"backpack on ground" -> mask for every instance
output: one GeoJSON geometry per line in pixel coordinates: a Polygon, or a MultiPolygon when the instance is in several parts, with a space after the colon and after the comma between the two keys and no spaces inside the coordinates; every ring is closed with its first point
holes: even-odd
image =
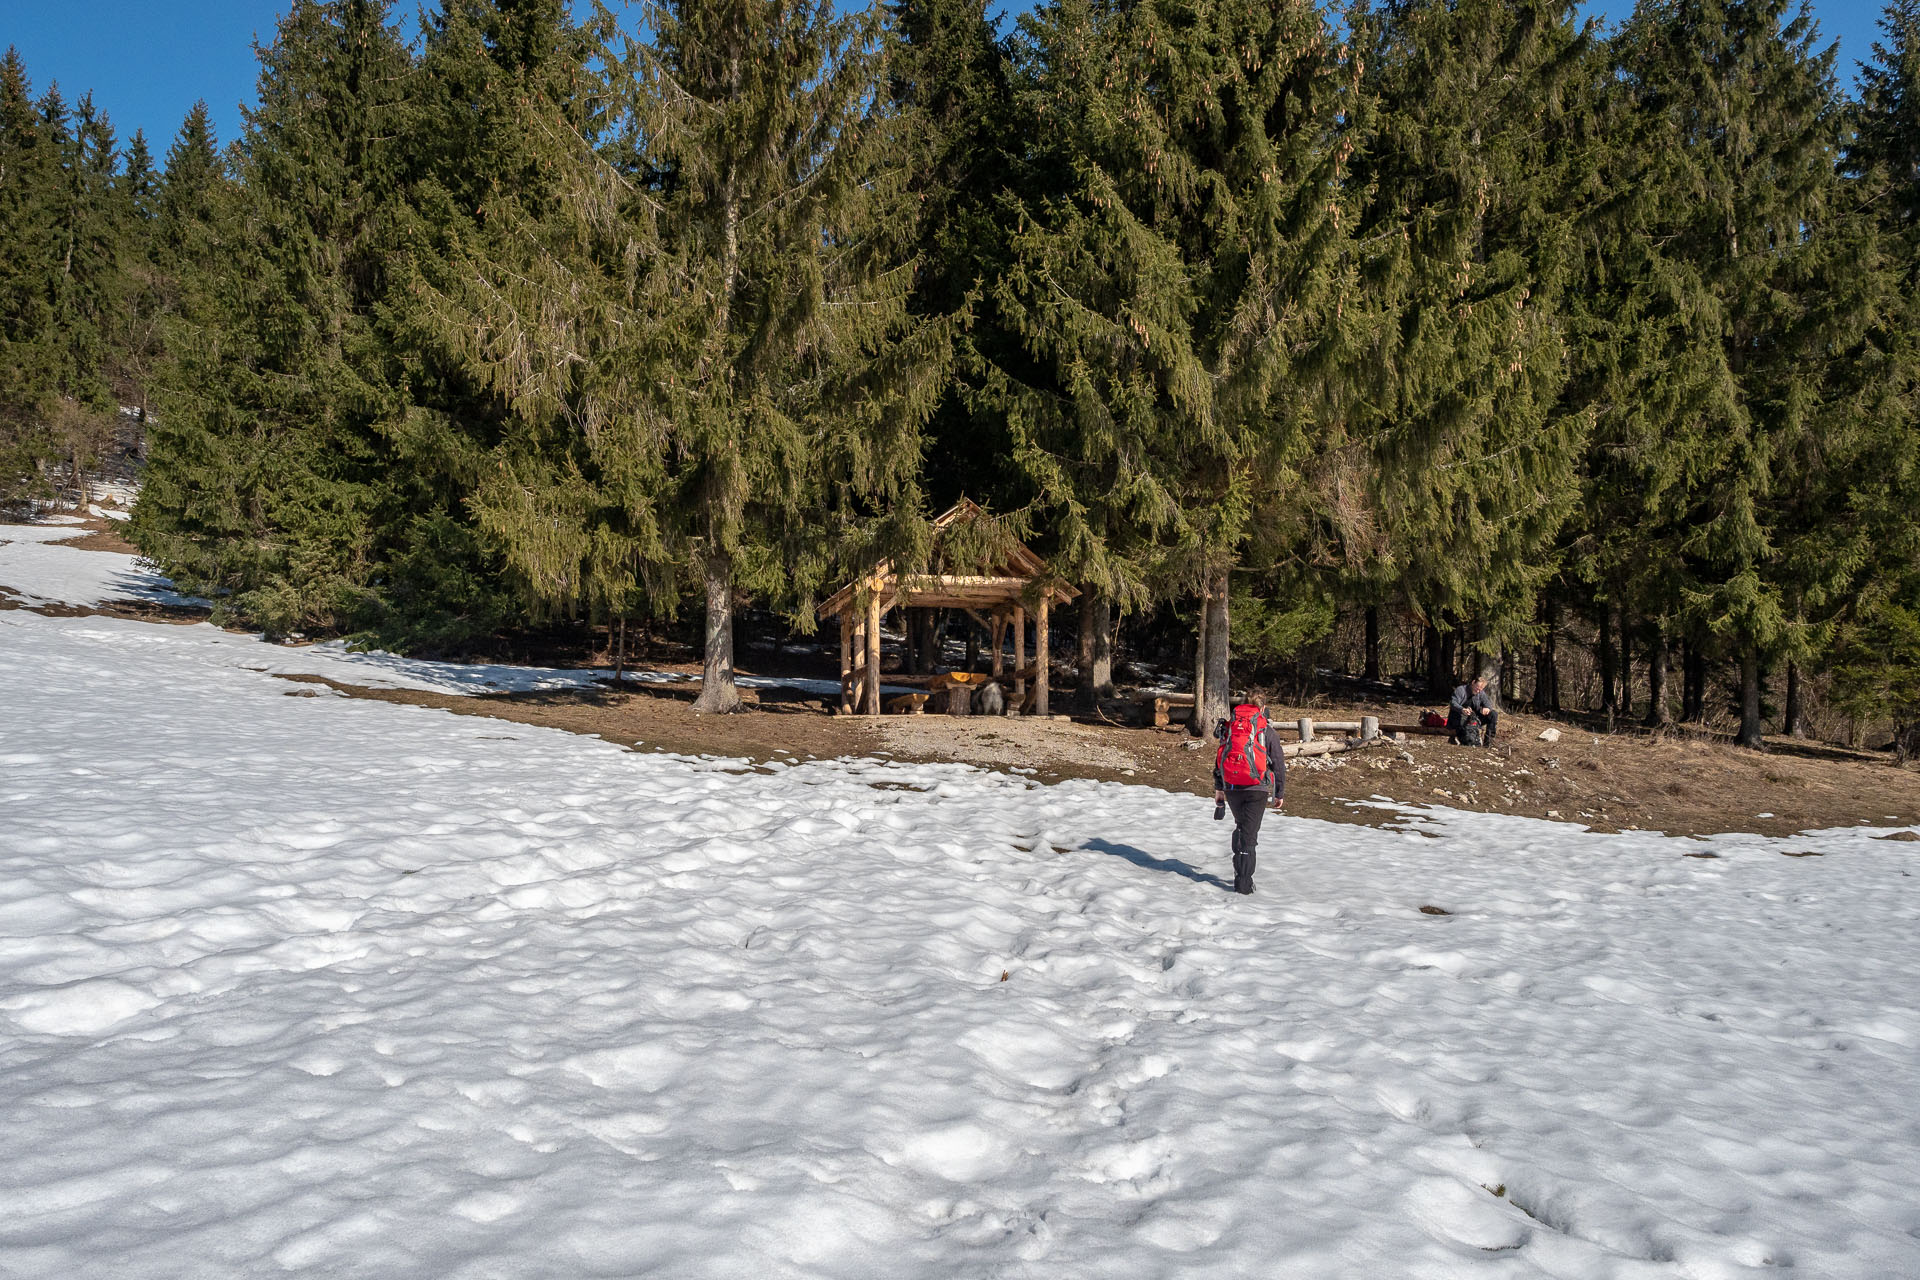
{"type": "Polygon", "coordinates": [[[1422,727],[1435,728],[1444,728],[1447,724],[1447,718],[1439,713],[1431,710],[1424,712],[1421,718],[1422,727]]]}
{"type": "Polygon", "coordinates": [[[1482,747],[1482,732],[1480,723],[1476,720],[1468,719],[1461,724],[1457,736],[1460,745],[1471,747],[1482,747]]]}
{"type": "Polygon", "coordinates": [[[1230,724],[1222,721],[1221,743],[1216,756],[1216,765],[1225,784],[1230,787],[1250,787],[1263,785],[1271,768],[1265,740],[1270,723],[1264,710],[1250,703],[1235,707],[1230,724]]]}

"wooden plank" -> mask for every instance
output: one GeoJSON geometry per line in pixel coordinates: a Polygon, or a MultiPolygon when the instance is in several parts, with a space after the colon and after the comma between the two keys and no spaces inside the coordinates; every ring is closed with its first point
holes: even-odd
{"type": "Polygon", "coordinates": [[[925,705],[931,696],[925,693],[908,693],[892,697],[884,702],[884,711],[888,714],[923,714],[925,705]]]}

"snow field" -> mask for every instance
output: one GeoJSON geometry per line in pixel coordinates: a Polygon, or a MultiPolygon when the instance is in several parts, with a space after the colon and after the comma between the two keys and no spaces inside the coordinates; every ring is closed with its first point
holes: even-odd
{"type": "Polygon", "coordinates": [[[0,524],[0,599],[10,592],[30,604],[96,605],[110,599],[138,600],[166,605],[205,604],[172,591],[172,584],[131,556],[85,550],[59,544],[86,533],[80,517],[56,515],[37,525],[0,524]]]}
{"type": "Polygon", "coordinates": [[[964,767],[853,760],[763,765],[638,753],[553,731],[339,697],[244,667],[245,642],[215,629],[0,613],[0,1274],[25,1276],[1322,1277],[1896,1277],[1920,1274],[1920,1022],[1913,849],[1872,829],[1692,841],[1442,810],[1406,814],[1397,831],[1270,818],[1254,899],[1225,893],[1226,831],[1204,799],[1084,781],[1049,787],[964,767]]]}

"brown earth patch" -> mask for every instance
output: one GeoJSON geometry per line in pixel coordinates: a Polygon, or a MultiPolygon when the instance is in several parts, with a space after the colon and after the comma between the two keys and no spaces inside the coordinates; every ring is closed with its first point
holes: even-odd
{"type": "MultiPolygon", "coordinates": [[[[1503,718],[1500,745],[1476,751],[1423,735],[1358,751],[1295,761],[1289,768],[1288,813],[1371,825],[1395,820],[1398,814],[1366,803],[1373,799],[1570,821],[1601,831],[1643,829],[1690,836],[1740,830],[1776,836],[1829,827],[1920,824],[1920,773],[1862,753],[1781,741],[1765,754],[1686,738],[1594,735],[1558,725],[1564,736],[1551,746],[1535,739],[1547,721],[1515,714],[1503,718]]],[[[1083,778],[1139,784],[1202,796],[1211,793],[1211,753],[1181,731],[1154,730],[1077,717],[1071,722],[1008,718],[888,717],[879,721],[831,714],[819,696],[784,689],[742,690],[748,711],[718,717],[692,711],[693,688],[658,686],[467,696],[361,688],[327,679],[334,688],[356,696],[565,729],[649,751],[736,757],[752,761],[879,755],[902,761],[960,761],[992,768],[1020,768],[1040,782],[1083,778]]],[[[1291,719],[1300,712],[1275,708],[1276,719],[1291,719]]],[[[1334,718],[1324,706],[1311,712],[1319,719],[1334,718]]]]}
{"type": "MultiPolygon", "coordinates": [[[[1494,749],[1462,749],[1430,735],[1296,762],[1289,768],[1288,813],[1371,825],[1397,820],[1399,814],[1376,804],[1430,805],[1569,821],[1601,831],[1644,829],[1689,836],[1734,831],[1778,835],[1833,826],[1920,826],[1920,769],[1894,767],[1887,756],[1787,738],[1769,739],[1767,752],[1750,752],[1698,734],[1599,733],[1567,723],[1508,712],[1494,749]],[[1550,745],[1536,736],[1550,726],[1563,736],[1550,745]]],[[[654,685],[470,696],[374,689],[306,676],[350,695],[586,733],[641,750],[765,760],[880,755],[903,761],[957,761],[1026,772],[1040,782],[1085,778],[1139,784],[1202,796],[1210,794],[1212,754],[1181,730],[1133,727],[1130,703],[1107,703],[1100,717],[1059,720],[923,716],[870,719],[832,715],[825,700],[793,689],[742,690],[746,713],[717,717],[692,711],[695,687],[654,685]]],[[[53,616],[105,616],[172,622],[202,621],[206,612],[124,600],[89,609],[29,605],[0,591],[0,609],[25,607],[53,616]]],[[[758,654],[742,673],[832,678],[831,657],[815,645],[801,644],[758,654]]],[[[1415,719],[1409,707],[1334,705],[1271,708],[1278,722],[1308,715],[1322,721],[1379,713],[1391,723],[1415,719]]],[[[132,551],[98,520],[76,529],[75,545],[132,551]]],[[[689,655],[648,652],[654,668],[698,673],[689,655]]],[[[1920,833],[1895,832],[1884,839],[1920,842],[1920,833]]]]}

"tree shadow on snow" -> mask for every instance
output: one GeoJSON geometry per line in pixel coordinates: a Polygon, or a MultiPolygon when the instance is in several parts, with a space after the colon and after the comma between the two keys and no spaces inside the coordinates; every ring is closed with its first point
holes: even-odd
{"type": "Polygon", "coordinates": [[[1230,881],[1221,877],[1201,870],[1186,862],[1177,859],[1157,857],[1132,846],[1095,838],[1084,843],[1081,847],[1087,850],[1119,857],[1145,869],[1174,873],[1199,883],[1226,888],[1230,888],[1230,881]]]}

